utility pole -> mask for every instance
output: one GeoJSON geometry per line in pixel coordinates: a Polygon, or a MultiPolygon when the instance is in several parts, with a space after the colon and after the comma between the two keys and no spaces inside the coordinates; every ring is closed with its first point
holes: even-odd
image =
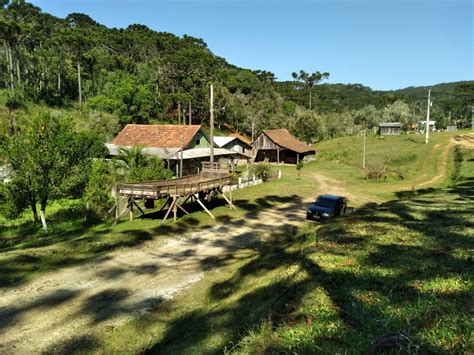
{"type": "Polygon", "coordinates": [[[184,152],[183,139],[183,134],[181,134],[181,144],[180,161],[180,172],[179,177],[182,177],[183,175],[183,156],[184,152]]]}
{"type": "Polygon", "coordinates": [[[430,100],[431,89],[429,89],[428,92],[427,110],[426,125],[425,140],[425,144],[428,144],[429,140],[429,126],[430,114],[431,98],[430,100]]]}
{"type": "Polygon", "coordinates": [[[214,162],[214,120],[213,101],[213,84],[211,84],[210,87],[210,142],[211,146],[210,147],[210,162],[214,162]]]}
{"type": "Polygon", "coordinates": [[[366,167],[366,135],[367,125],[366,123],[364,127],[363,144],[363,162],[362,166],[364,170],[366,167]]]}

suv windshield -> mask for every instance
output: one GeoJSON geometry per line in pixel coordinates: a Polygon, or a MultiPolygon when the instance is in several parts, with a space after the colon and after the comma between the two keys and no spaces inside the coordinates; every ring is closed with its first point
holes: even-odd
{"type": "Polygon", "coordinates": [[[319,206],[327,208],[334,208],[336,205],[336,200],[327,199],[321,198],[319,198],[315,203],[316,206],[319,206]]]}

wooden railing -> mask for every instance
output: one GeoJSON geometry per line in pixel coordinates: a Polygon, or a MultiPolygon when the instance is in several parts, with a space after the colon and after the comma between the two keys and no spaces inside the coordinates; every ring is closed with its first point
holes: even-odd
{"type": "Polygon", "coordinates": [[[218,188],[230,184],[231,180],[230,176],[221,177],[213,179],[199,181],[195,179],[200,175],[196,175],[189,179],[189,177],[184,178],[160,181],[152,181],[122,184],[118,185],[118,191],[121,195],[140,198],[160,198],[169,195],[185,195],[218,188]],[[186,182],[187,179],[190,182],[186,182]]]}

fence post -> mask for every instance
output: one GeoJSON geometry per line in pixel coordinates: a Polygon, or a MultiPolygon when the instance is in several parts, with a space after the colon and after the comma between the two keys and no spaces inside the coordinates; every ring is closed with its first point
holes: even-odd
{"type": "Polygon", "coordinates": [[[256,178],[255,174],[253,174],[252,179],[254,184],[255,184],[256,178]]]}
{"type": "Polygon", "coordinates": [[[280,170],[276,171],[278,172],[278,179],[281,179],[282,173],[282,171],[280,170]]]}
{"type": "Polygon", "coordinates": [[[238,183],[237,188],[240,189],[242,184],[242,177],[239,177],[238,179],[238,183]]]}

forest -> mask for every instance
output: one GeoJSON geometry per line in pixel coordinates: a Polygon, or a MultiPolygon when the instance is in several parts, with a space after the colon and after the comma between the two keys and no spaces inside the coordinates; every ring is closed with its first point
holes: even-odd
{"type": "MultiPolygon", "coordinates": [[[[0,36],[2,40],[0,56],[0,102],[2,106],[0,134],[12,135],[35,110],[44,108],[64,112],[73,117],[80,130],[94,130],[109,139],[127,123],[193,123],[208,124],[209,110],[209,84],[214,83],[216,121],[219,131],[235,130],[252,138],[263,129],[284,127],[300,138],[310,143],[337,136],[355,134],[365,125],[374,128],[379,121],[401,121],[407,128],[413,126],[426,116],[426,87],[410,88],[394,91],[376,91],[360,84],[324,84],[330,73],[308,73],[295,67],[292,81],[278,81],[273,73],[263,70],[251,70],[234,66],[211,52],[203,40],[186,35],[180,37],[164,32],[157,32],[143,25],[133,24],[125,28],[108,28],[98,23],[86,14],[73,13],[62,19],[43,12],[37,7],[22,0],[2,0],[0,12],[0,36]]],[[[432,92],[433,104],[431,115],[439,128],[454,124],[462,127],[470,124],[471,108],[474,102],[474,81],[436,85],[432,92]]]]}

